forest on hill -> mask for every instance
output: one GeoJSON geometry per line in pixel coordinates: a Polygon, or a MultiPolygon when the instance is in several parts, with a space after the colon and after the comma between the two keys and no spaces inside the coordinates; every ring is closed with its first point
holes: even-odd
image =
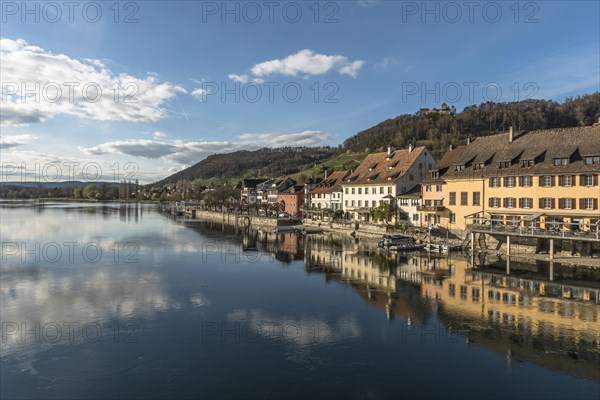
{"type": "Polygon", "coordinates": [[[596,93],[575,98],[568,98],[562,103],[549,100],[527,100],[505,103],[496,103],[490,102],[469,106],[459,113],[423,112],[402,115],[387,120],[360,132],[344,141],[343,146],[344,150],[355,152],[375,151],[385,148],[390,144],[400,148],[406,147],[410,143],[427,146],[438,160],[451,144],[457,145],[465,141],[468,136],[475,137],[507,131],[511,125],[517,131],[583,126],[590,126],[600,118],[600,91],[596,93]]]}
{"type": "Polygon", "coordinates": [[[212,180],[226,181],[235,178],[251,177],[266,178],[272,178],[282,175],[288,175],[300,172],[334,156],[338,149],[328,146],[321,147],[297,147],[265,148],[253,151],[238,151],[230,153],[212,155],[190,167],[153,184],[153,186],[163,186],[183,180],[190,181],[198,180],[206,182],[212,180]]]}

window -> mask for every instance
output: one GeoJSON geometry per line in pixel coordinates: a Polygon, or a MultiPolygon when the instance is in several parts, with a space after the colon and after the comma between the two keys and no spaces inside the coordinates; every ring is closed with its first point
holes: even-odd
{"type": "Polygon", "coordinates": [[[351,191],[351,192],[354,196],[355,192],[355,188],[352,188],[351,191]]]}
{"type": "Polygon", "coordinates": [[[449,218],[451,224],[455,224],[456,222],[456,214],[451,212],[450,211],[449,218]]]}
{"type": "Polygon", "coordinates": [[[485,167],[485,163],[478,163],[475,165],[475,169],[480,170],[478,169],[483,169],[485,167]]]}
{"type": "Polygon", "coordinates": [[[412,181],[410,182],[414,181],[414,174],[410,174],[409,177],[409,181],[412,181]]]}
{"type": "Polygon", "coordinates": [[[449,195],[449,205],[456,205],[456,192],[450,192],[449,195]]]}
{"type": "Polygon", "coordinates": [[[515,187],[515,177],[511,176],[509,177],[505,177],[504,180],[504,186],[510,188],[515,187]]]}
{"type": "Polygon", "coordinates": [[[522,167],[530,167],[534,166],[535,163],[534,160],[523,160],[521,164],[522,167]]]}
{"type": "Polygon", "coordinates": [[[432,200],[425,200],[425,205],[429,207],[432,205],[432,200]]]}
{"type": "Polygon", "coordinates": [[[568,210],[573,209],[574,202],[573,200],[575,199],[567,198],[560,198],[559,201],[559,208],[562,209],[568,210]]]}
{"type": "Polygon", "coordinates": [[[541,176],[540,179],[540,186],[545,187],[549,187],[553,186],[553,177],[551,176],[541,176]]]}
{"type": "Polygon", "coordinates": [[[440,207],[443,206],[443,200],[434,200],[434,204],[436,207],[440,207]]]}
{"type": "Polygon", "coordinates": [[[467,297],[468,290],[467,286],[463,285],[461,285],[460,288],[460,296],[462,299],[466,299],[467,297]]]}
{"type": "Polygon", "coordinates": [[[361,207],[362,205],[362,200],[358,200],[358,207],[361,207]]]}
{"type": "Polygon", "coordinates": [[[480,196],[480,192],[473,192],[473,205],[476,206],[480,206],[481,204],[480,196]]]}
{"type": "Polygon", "coordinates": [[[497,177],[492,177],[491,179],[490,177],[489,183],[490,187],[497,188],[500,186],[500,179],[497,177]]]}
{"type": "Polygon", "coordinates": [[[352,200],[351,202],[351,206],[354,207],[355,205],[355,200],[352,200]]]}
{"type": "Polygon", "coordinates": [[[423,167],[423,163],[419,163],[418,166],[419,169],[422,169],[423,167]]]}
{"type": "Polygon", "coordinates": [[[376,207],[377,205],[377,204],[376,200],[372,200],[372,207],[376,207]]]}
{"type": "Polygon", "coordinates": [[[383,194],[384,192],[384,187],[380,187],[380,192],[378,193],[383,194]]]}
{"type": "Polygon", "coordinates": [[[494,197],[490,198],[489,199],[489,207],[493,208],[497,208],[500,207],[500,198],[494,197]]]}
{"type": "Polygon", "coordinates": [[[580,178],[580,185],[583,186],[595,186],[596,184],[596,180],[594,175],[581,175],[580,178]]]}
{"type": "Polygon", "coordinates": [[[412,216],[412,220],[413,222],[417,222],[419,219],[419,215],[418,213],[414,213],[412,216]]]}
{"type": "Polygon", "coordinates": [[[541,198],[540,201],[540,208],[545,209],[550,209],[554,207],[552,207],[553,199],[551,198],[541,198]]]}
{"type": "Polygon", "coordinates": [[[387,193],[389,194],[393,194],[393,189],[392,187],[388,187],[387,189],[387,193]]]}
{"type": "Polygon", "coordinates": [[[467,206],[468,204],[468,192],[461,192],[461,206],[467,206]]]}
{"type": "Polygon", "coordinates": [[[432,171],[431,174],[431,178],[434,179],[438,179],[439,177],[439,171],[432,171]]]}
{"type": "Polygon", "coordinates": [[[376,194],[376,187],[372,187],[372,194],[376,194]]]}
{"type": "Polygon", "coordinates": [[[511,162],[509,161],[503,161],[505,162],[501,162],[498,164],[498,168],[503,169],[509,168],[511,166],[511,162]]]}
{"type": "Polygon", "coordinates": [[[431,185],[429,184],[428,183],[425,187],[425,191],[427,192],[431,192],[431,185]]]}
{"type": "Polygon", "coordinates": [[[573,182],[573,177],[570,175],[559,176],[559,185],[562,186],[568,187],[572,186],[573,182]]]}
{"type": "Polygon", "coordinates": [[[530,176],[523,176],[519,178],[519,182],[521,187],[531,187],[532,185],[532,177],[530,176]]]}
{"type": "Polygon", "coordinates": [[[520,198],[519,201],[519,208],[528,209],[532,208],[533,204],[533,199],[531,198],[520,198]]]}
{"type": "Polygon", "coordinates": [[[345,188],[345,194],[349,194],[349,188],[345,188]]]}
{"type": "Polygon", "coordinates": [[[448,287],[449,296],[450,296],[454,297],[456,293],[456,285],[454,284],[449,284],[448,287]]]}
{"type": "Polygon", "coordinates": [[[594,164],[600,164],[600,156],[586,156],[585,159],[585,164],[589,165],[594,164]]]}
{"type": "Polygon", "coordinates": [[[594,210],[598,208],[598,200],[593,198],[584,198],[579,200],[581,204],[580,208],[584,210],[594,210]]]}
{"type": "Polygon", "coordinates": [[[516,206],[516,199],[511,197],[506,197],[508,198],[504,198],[504,208],[515,208],[516,206]]]}
{"type": "Polygon", "coordinates": [[[362,193],[362,188],[358,188],[358,194],[361,195],[362,193]]]}
{"type": "Polygon", "coordinates": [[[563,166],[568,164],[568,158],[555,158],[553,161],[553,165],[556,166],[563,166]]]}
{"type": "Polygon", "coordinates": [[[436,192],[442,192],[442,185],[440,184],[436,184],[436,192]]]}

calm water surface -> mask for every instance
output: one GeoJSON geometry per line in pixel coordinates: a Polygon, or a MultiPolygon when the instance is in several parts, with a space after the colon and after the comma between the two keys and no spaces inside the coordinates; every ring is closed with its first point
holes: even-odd
{"type": "Polygon", "coordinates": [[[0,392],[2,398],[420,398],[598,398],[600,394],[600,328],[598,323],[600,279],[597,272],[554,265],[550,282],[550,265],[512,265],[507,277],[504,262],[490,259],[474,270],[460,255],[436,259],[420,253],[389,257],[368,243],[322,235],[303,237],[239,231],[232,227],[207,223],[177,221],[164,216],[151,205],[51,203],[35,208],[30,204],[4,203],[0,209],[2,249],[0,314],[2,325],[0,392]]]}

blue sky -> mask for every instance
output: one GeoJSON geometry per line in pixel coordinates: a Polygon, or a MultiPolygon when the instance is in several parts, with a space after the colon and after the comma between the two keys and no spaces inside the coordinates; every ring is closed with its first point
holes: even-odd
{"type": "Polygon", "coordinates": [[[91,179],[99,169],[104,179],[114,180],[128,175],[149,183],[192,164],[213,153],[269,146],[339,144],[346,138],[385,119],[427,107],[439,107],[443,101],[458,108],[488,100],[511,101],[532,97],[563,101],[565,97],[591,93],[600,90],[600,10],[598,1],[472,2],[410,2],[363,0],[336,2],[246,2],[154,1],[111,2],[29,2],[25,11],[21,2],[3,2],[1,35],[2,147],[3,180],[55,179],[57,168],[43,168],[51,162],[59,166],[60,178],[67,179],[72,164],[75,179],[91,179]],[[29,175],[18,172],[24,162],[29,175]]]}

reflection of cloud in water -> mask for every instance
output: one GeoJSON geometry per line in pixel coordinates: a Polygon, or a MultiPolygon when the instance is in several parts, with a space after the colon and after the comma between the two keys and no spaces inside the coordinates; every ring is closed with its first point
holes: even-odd
{"type": "Polygon", "coordinates": [[[200,307],[205,307],[210,305],[210,300],[204,296],[200,293],[194,293],[190,298],[190,302],[193,306],[200,307]]]}
{"type": "Polygon", "coordinates": [[[363,334],[353,314],[342,315],[334,324],[316,317],[306,318],[299,318],[271,315],[259,309],[245,310],[237,309],[227,315],[228,321],[245,324],[258,334],[271,339],[278,339],[295,347],[310,347],[310,345],[324,345],[358,338],[363,334]]]}
{"type": "Polygon", "coordinates": [[[56,345],[79,343],[85,339],[80,329],[87,324],[98,323],[102,328],[104,336],[112,333],[107,327],[115,320],[135,322],[135,318],[150,317],[155,313],[180,308],[180,304],[176,303],[165,291],[159,274],[148,270],[139,271],[134,269],[122,270],[69,271],[70,276],[61,276],[51,273],[34,270],[3,269],[0,287],[0,312],[3,324],[3,333],[6,333],[6,323],[15,323],[19,328],[17,334],[4,336],[1,346],[3,358],[7,357],[17,359],[21,369],[35,372],[33,365],[38,354],[56,345]],[[58,324],[63,330],[58,341],[49,340],[56,334],[55,329],[44,334],[43,328],[47,324],[58,324]],[[21,337],[21,327],[34,328],[37,322],[42,328],[41,334],[21,337]],[[73,338],[69,336],[69,327],[64,324],[79,323],[79,328],[73,338]]]}

